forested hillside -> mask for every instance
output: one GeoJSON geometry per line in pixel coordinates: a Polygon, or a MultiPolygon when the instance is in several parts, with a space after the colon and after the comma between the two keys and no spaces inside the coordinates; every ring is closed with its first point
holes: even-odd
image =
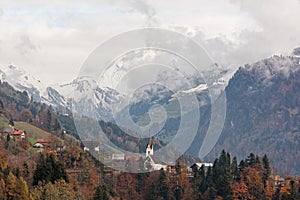
{"type": "Polygon", "coordinates": [[[17,91],[11,86],[7,82],[1,83],[0,81],[0,113],[6,117],[6,118],[15,120],[28,122],[37,126],[45,130],[57,133],[61,131],[61,125],[54,113],[53,109],[49,106],[45,104],[34,102],[28,95],[25,91],[23,92],[17,91]]]}
{"type": "Polygon", "coordinates": [[[272,164],[276,169],[280,173],[300,174],[300,160],[295,158],[300,158],[300,87],[300,72],[299,57],[294,57],[274,56],[274,57],[262,60],[252,65],[247,65],[239,69],[234,75],[226,88],[227,104],[227,110],[226,119],[223,131],[218,143],[214,150],[208,158],[214,159],[222,149],[226,149],[236,156],[240,159],[244,157],[250,152],[260,155],[266,154],[270,157],[272,164]]]}

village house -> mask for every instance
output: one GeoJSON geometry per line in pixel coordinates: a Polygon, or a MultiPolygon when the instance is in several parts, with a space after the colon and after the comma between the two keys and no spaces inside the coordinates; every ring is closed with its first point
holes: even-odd
{"type": "Polygon", "coordinates": [[[89,148],[84,146],[83,149],[85,151],[89,151],[89,148]]]}
{"type": "Polygon", "coordinates": [[[275,187],[278,188],[285,186],[286,182],[285,178],[282,177],[278,175],[271,175],[270,177],[274,182],[275,187]]]}
{"type": "Polygon", "coordinates": [[[84,151],[91,151],[89,150],[94,151],[91,153],[95,152],[93,153],[98,153],[99,155],[100,151],[100,143],[95,141],[82,141],[81,146],[82,147],[84,151]]]}
{"type": "Polygon", "coordinates": [[[65,151],[66,149],[66,145],[60,145],[56,147],[56,151],[59,152],[65,151]]]}
{"type": "Polygon", "coordinates": [[[48,146],[49,146],[49,141],[48,141],[44,139],[38,139],[34,145],[32,146],[35,148],[44,148],[48,146]]]}
{"type": "Polygon", "coordinates": [[[190,167],[191,169],[195,169],[199,170],[202,166],[203,165],[206,170],[208,167],[212,167],[213,165],[213,163],[200,162],[196,162],[198,163],[195,163],[191,166],[190,167]]]}
{"type": "Polygon", "coordinates": [[[39,143],[36,143],[32,146],[35,148],[43,148],[44,146],[43,145],[39,143]]]}
{"type": "Polygon", "coordinates": [[[12,131],[11,136],[11,137],[16,139],[17,140],[21,140],[26,138],[26,134],[25,130],[18,130],[16,129],[12,131]]]}
{"type": "Polygon", "coordinates": [[[9,135],[11,139],[15,139],[16,141],[20,141],[26,138],[26,132],[25,130],[21,130],[15,129],[11,127],[7,128],[4,128],[1,133],[1,138],[2,140],[7,138],[7,135],[9,135]]]}
{"type": "Polygon", "coordinates": [[[8,128],[3,128],[0,135],[1,136],[0,139],[2,140],[6,140],[8,134],[9,136],[14,129],[10,127],[8,128]]]}
{"type": "Polygon", "coordinates": [[[4,128],[2,131],[2,133],[10,133],[15,129],[10,127],[8,128],[4,128]]]}
{"type": "Polygon", "coordinates": [[[121,161],[125,160],[125,154],[112,154],[112,160],[123,160],[121,161]]]}

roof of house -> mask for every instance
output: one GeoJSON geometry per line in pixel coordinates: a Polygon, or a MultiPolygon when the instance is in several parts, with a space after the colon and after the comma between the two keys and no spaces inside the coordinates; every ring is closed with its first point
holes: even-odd
{"type": "Polygon", "coordinates": [[[14,129],[10,127],[9,128],[5,128],[1,131],[4,133],[11,133],[14,129]]]}
{"type": "Polygon", "coordinates": [[[41,144],[45,143],[49,143],[47,140],[43,139],[39,139],[38,138],[37,143],[41,143],[41,144]]]}
{"type": "Polygon", "coordinates": [[[276,176],[272,175],[270,176],[273,180],[278,181],[284,181],[286,180],[282,177],[278,175],[274,175],[276,176]]]}
{"type": "Polygon", "coordinates": [[[13,130],[11,134],[14,135],[20,135],[26,132],[24,130],[20,130],[14,129],[16,130],[13,130]]]}
{"type": "Polygon", "coordinates": [[[151,160],[156,164],[158,164],[167,165],[167,164],[161,161],[157,156],[153,155],[148,155],[146,158],[146,160],[150,159],[151,160]]]}
{"type": "Polygon", "coordinates": [[[140,159],[138,155],[134,155],[126,154],[125,156],[125,160],[133,160],[138,161],[140,159]]]}
{"type": "Polygon", "coordinates": [[[213,163],[203,163],[205,162],[201,163],[200,162],[198,163],[194,163],[191,167],[191,168],[195,166],[199,168],[203,165],[205,166],[203,167],[210,167],[208,166],[212,167],[213,165],[213,163]]]}

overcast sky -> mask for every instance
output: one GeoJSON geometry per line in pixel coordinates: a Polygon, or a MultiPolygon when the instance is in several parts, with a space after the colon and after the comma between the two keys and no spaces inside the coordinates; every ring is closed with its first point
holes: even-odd
{"type": "Polygon", "coordinates": [[[0,0],[0,67],[12,64],[24,69],[47,84],[58,82],[62,83],[69,82],[77,76],[81,65],[90,53],[102,42],[119,33],[142,27],[158,27],[167,28],[178,31],[187,35],[202,43],[215,62],[236,67],[246,63],[254,62],[261,58],[268,57],[275,53],[287,54],[295,47],[300,45],[300,1],[296,0],[183,0],[99,0],[88,1],[54,0],[49,3],[36,0],[28,0],[24,6],[22,1],[0,0]]]}

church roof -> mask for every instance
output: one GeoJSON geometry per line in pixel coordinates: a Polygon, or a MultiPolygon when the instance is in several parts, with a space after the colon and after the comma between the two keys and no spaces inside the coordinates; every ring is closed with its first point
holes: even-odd
{"type": "Polygon", "coordinates": [[[157,156],[153,155],[148,155],[146,159],[147,161],[147,159],[151,159],[155,164],[158,164],[167,165],[167,164],[161,161],[157,156]]]}

